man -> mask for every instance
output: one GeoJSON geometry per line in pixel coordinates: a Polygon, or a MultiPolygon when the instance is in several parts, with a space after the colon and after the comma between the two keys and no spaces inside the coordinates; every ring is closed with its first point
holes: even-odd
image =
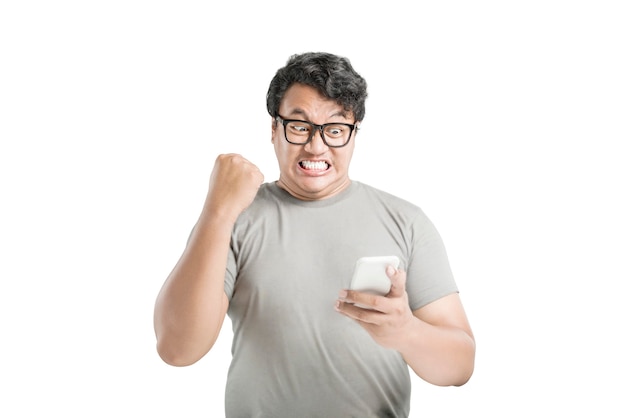
{"type": "Polygon", "coordinates": [[[325,53],[294,54],[272,79],[267,96],[267,108],[272,120],[272,140],[280,170],[279,180],[266,184],[258,167],[238,154],[217,156],[204,207],[180,259],[163,286],[154,308],[158,353],[166,363],[178,366],[190,365],[204,356],[215,342],[227,312],[233,323],[233,356],[226,387],[226,415],[234,417],[333,417],[408,416],[410,405],[410,378],[407,364],[421,378],[436,385],[463,385],[473,373],[475,344],[439,234],[421,210],[409,202],[350,179],[348,172],[359,126],[365,114],[366,83],[345,58],[325,53]],[[386,269],[393,286],[385,297],[348,289],[355,262],[361,256],[398,255],[401,267],[386,269]]]}

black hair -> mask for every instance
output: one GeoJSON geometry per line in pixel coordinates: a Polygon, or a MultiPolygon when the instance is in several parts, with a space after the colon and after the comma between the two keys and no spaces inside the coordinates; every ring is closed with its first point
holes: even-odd
{"type": "Polygon", "coordinates": [[[309,52],[305,53],[292,55],[288,60],[285,66],[279,69],[271,81],[267,94],[266,101],[267,110],[272,117],[276,117],[282,100],[287,89],[294,83],[299,83],[310,86],[316,89],[324,96],[335,101],[347,111],[353,113],[356,121],[362,121],[365,115],[365,101],[367,97],[367,82],[356,72],[347,58],[324,52],[309,52]]]}

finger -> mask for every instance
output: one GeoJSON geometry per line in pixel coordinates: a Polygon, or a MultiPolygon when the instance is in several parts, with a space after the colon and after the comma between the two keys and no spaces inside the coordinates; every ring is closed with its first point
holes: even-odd
{"type": "Polygon", "coordinates": [[[363,309],[381,312],[387,312],[388,299],[384,296],[380,296],[370,293],[351,290],[344,290],[340,292],[338,300],[352,306],[354,306],[358,309],[363,309]]]}
{"type": "Polygon", "coordinates": [[[387,266],[386,272],[391,282],[391,287],[390,291],[387,296],[390,297],[398,297],[402,296],[405,292],[406,288],[406,272],[400,269],[396,269],[392,266],[387,266]]]}
{"type": "Polygon", "coordinates": [[[350,318],[362,323],[367,324],[379,325],[384,318],[384,314],[376,310],[366,308],[357,306],[349,302],[338,300],[335,305],[335,310],[340,313],[350,318]]]}
{"type": "Polygon", "coordinates": [[[351,290],[345,290],[341,292],[340,291],[339,300],[344,301],[351,304],[355,304],[367,307],[372,308],[380,303],[376,299],[380,297],[370,293],[351,290]]]}

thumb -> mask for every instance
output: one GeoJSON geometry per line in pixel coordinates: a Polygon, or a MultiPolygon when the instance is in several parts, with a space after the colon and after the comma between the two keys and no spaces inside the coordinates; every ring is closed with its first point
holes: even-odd
{"type": "Polygon", "coordinates": [[[390,278],[391,283],[391,287],[390,291],[387,296],[390,297],[398,297],[402,296],[405,292],[406,278],[406,274],[403,270],[396,269],[392,266],[387,266],[386,271],[387,276],[390,278]]]}

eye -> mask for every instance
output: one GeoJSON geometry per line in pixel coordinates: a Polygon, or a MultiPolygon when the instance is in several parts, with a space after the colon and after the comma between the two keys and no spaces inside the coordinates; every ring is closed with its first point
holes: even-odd
{"type": "Polygon", "coordinates": [[[308,124],[299,122],[290,122],[288,125],[288,129],[295,134],[301,135],[308,134],[311,128],[308,124]]]}
{"type": "Polygon", "coordinates": [[[346,127],[342,125],[331,125],[326,127],[324,131],[326,135],[334,137],[339,137],[343,136],[347,127],[346,127]]]}

